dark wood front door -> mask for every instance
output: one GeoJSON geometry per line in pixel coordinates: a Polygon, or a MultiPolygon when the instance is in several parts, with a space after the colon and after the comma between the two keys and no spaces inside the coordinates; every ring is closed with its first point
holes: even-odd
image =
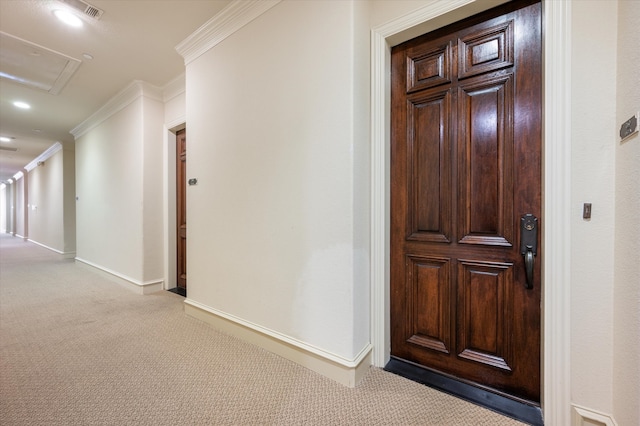
{"type": "Polygon", "coordinates": [[[531,285],[527,284],[525,261],[521,251],[521,216],[533,214],[542,226],[541,209],[541,4],[530,1],[516,1],[392,48],[391,195],[391,355],[511,398],[540,403],[540,351],[541,253],[538,234],[531,285]]]}
{"type": "Polygon", "coordinates": [[[187,222],[186,224],[186,129],[176,132],[176,172],[177,198],[176,202],[177,208],[177,288],[179,293],[186,295],[187,281],[186,256],[187,222]]]}

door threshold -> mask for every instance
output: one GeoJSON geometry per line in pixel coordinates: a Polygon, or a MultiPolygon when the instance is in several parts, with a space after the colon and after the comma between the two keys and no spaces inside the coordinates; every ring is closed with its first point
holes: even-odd
{"type": "Polygon", "coordinates": [[[529,404],[506,397],[483,389],[403,360],[392,357],[383,370],[387,371],[446,393],[475,404],[528,424],[536,426],[543,426],[542,412],[539,406],[529,404]]]}
{"type": "Polygon", "coordinates": [[[168,289],[169,293],[170,292],[186,297],[186,288],[174,287],[176,288],[168,289]]]}

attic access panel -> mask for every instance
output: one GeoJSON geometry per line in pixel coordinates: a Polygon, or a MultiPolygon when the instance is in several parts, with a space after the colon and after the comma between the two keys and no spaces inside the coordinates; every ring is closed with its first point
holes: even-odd
{"type": "Polygon", "coordinates": [[[81,61],[44,47],[0,31],[0,77],[21,84],[56,95],[63,89],[80,65],[81,61]]]}

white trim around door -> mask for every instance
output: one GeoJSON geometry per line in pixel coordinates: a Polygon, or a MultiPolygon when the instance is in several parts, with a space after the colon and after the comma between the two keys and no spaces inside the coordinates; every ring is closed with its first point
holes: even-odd
{"type": "MultiPolygon", "coordinates": [[[[545,257],[543,267],[543,371],[542,408],[546,425],[568,425],[571,419],[570,384],[570,243],[571,107],[571,3],[567,1],[543,1],[544,91],[543,206],[545,219],[543,238],[545,257]]],[[[371,271],[371,341],[373,348],[373,365],[383,367],[390,359],[389,283],[389,183],[390,67],[391,47],[424,33],[488,9],[498,3],[469,0],[437,0],[413,12],[371,29],[371,136],[371,271]]]]}

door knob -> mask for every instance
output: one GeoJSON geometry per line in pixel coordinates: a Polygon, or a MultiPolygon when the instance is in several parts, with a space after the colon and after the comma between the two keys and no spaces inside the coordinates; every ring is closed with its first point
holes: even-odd
{"type": "Polygon", "coordinates": [[[521,217],[520,226],[520,251],[524,258],[525,269],[526,273],[526,279],[525,288],[529,289],[533,288],[534,259],[537,254],[537,238],[538,220],[533,214],[526,214],[521,217]]]}

